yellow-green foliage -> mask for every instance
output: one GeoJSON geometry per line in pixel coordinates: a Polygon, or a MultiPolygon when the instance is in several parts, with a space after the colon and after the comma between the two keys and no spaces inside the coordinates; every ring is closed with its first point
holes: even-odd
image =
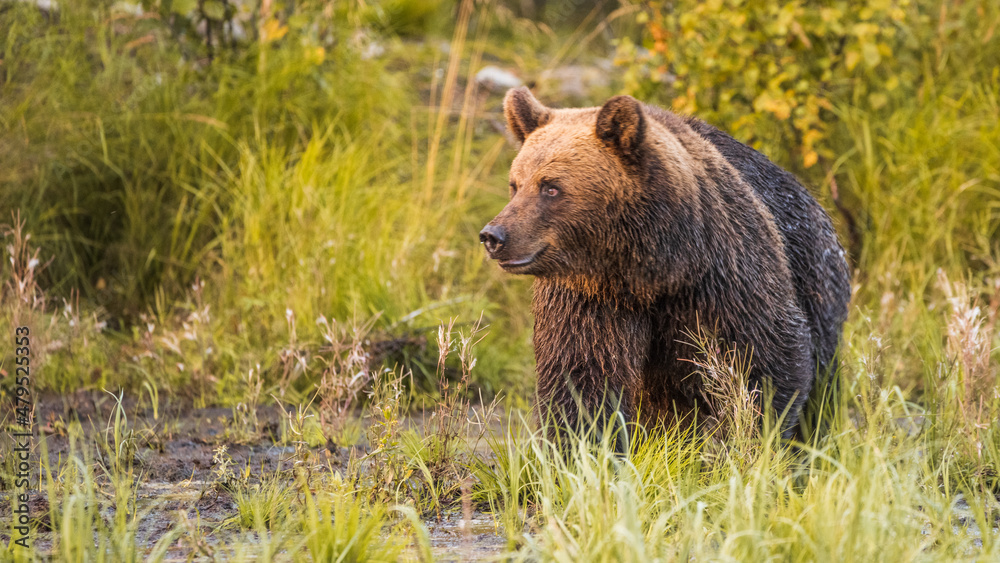
{"type": "Polygon", "coordinates": [[[621,54],[634,62],[629,87],[669,102],[674,110],[696,114],[726,124],[737,138],[768,148],[768,154],[781,158],[792,152],[806,169],[816,164],[820,158],[835,159],[840,155],[830,138],[833,106],[846,102],[873,111],[901,103],[912,105],[914,96],[924,97],[925,79],[988,79],[998,60],[993,36],[1000,11],[995,3],[986,1],[958,3],[923,0],[866,0],[758,2],[739,0],[683,1],[666,3],[653,2],[640,18],[647,26],[649,51],[640,54],[627,42],[621,54]]]}

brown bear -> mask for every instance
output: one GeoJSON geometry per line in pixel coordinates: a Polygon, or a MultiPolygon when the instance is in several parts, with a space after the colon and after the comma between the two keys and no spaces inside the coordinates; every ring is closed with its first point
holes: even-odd
{"type": "Polygon", "coordinates": [[[553,109],[540,104],[525,87],[510,90],[503,103],[508,129],[522,145],[510,169],[510,202],[479,234],[489,254],[507,272],[535,276],[533,305],[538,404],[543,415],[559,413],[563,425],[595,421],[594,415],[615,411],[626,421],[634,422],[640,404],[643,421],[684,416],[702,406],[701,382],[692,373],[690,335],[704,326],[721,342],[751,354],[750,385],[759,389],[769,383],[774,411],[784,414],[786,436],[792,431],[818,373],[831,373],[850,295],[849,268],[828,214],[795,178],[758,152],[698,119],[682,117],[623,95],[612,98],[599,108],[553,109]]]}

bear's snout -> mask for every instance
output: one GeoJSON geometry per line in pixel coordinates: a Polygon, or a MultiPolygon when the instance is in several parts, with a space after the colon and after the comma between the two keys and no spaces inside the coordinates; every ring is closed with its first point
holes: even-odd
{"type": "Polygon", "coordinates": [[[489,255],[492,257],[501,249],[505,242],[506,238],[505,228],[495,225],[490,224],[483,228],[479,235],[480,242],[483,243],[489,255]]]}

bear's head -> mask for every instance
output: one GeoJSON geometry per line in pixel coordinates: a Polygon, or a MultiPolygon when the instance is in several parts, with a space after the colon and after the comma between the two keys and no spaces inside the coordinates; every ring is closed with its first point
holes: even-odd
{"type": "Polygon", "coordinates": [[[634,216],[635,199],[642,199],[642,187],[649,168],[647,134],[648,120],[640,103],[630,96],[616,96],[600,107],[577,109],[554,109],[546,107],[534,98],[526,87],[509,90],[503,103],[508,129],[522,146],[511,167],[509,179],[510,202],[479,234],[489,255],[506,271],[518,274],[574,279],[579,283],[602,283],[594,276],[616,272],[622,261],[635,260],[635,239],[621,225],[626,212],[631,226],[642,219],[634,216]]]}

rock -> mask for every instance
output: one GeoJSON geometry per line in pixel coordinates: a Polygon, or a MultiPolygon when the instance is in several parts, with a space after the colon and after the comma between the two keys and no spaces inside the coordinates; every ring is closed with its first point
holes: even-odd
{"type": "Polygon", "coordinates": [[[561,97],[567,98],[584,99],[588,97],[592,90],[608,88],[610,82],[608,75],[611,69],[602,67],[607,65],[588,66],[580,65],[567,65],[543,71],[539,77],[541,83],[546,86],[545,91],[556,92],[561,97]]]}
{"type": "Polygon", "coordinates": [[[120,1],[112,5],[112,11],[125,15],[140,17],[144,15],[144,11],[141,5],[135,3],[120,1]]]}
{"type": "Polygon", "coordinates": [[[475,77],[476,83],[491,91],[501,92],[524,84],[517,76],[510,72],[493,65],[488,65],[476,73],[475,77]]]}
{"type": "Polygon", "coordinates": [[[357,30],[352,36],[351,41],[353,45],[359,52],[362,60],[371,60],[381,57],[386,51],[385,47],[370,34],[363,30],[357,30]]]}
{"type": "Polygon", "coordinates": [[[32,3],[36,5],[42,12],[49,13],[58,12],[59,8],[58,3],[54,0],[20,0],[20,2],[25,3],[32,3]]]}
{"type": "Polygon", "coordinates": [[[385,48],[382,44],[372,40],[362,51],[361,56],[362,60],[368,60],[375,59],[382,56],[385,52],[385,48]]]}

